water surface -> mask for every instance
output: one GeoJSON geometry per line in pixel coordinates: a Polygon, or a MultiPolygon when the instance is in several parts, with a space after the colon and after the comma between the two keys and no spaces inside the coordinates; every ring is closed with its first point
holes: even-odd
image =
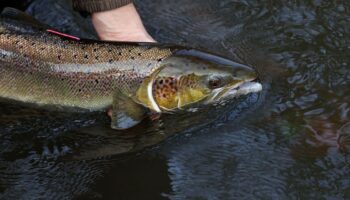
{"type": "MultiPolygon", "coordinates": [[[[206,0],[180,1],[148,0],[136,2],[148,29],[157,41],[187,45],[213,52],[252,66],[257,69],[264,85],[264,91],[258,95],[250,95],[220,109],[212,109],[201,115],[184,114],[180,117],[165,116],[160,123],[144,122],[141,126],[123,134],[108,129],[108,119],[103,113],[77,114],[45,111],[7,103],[0,103],[0,197],[7,199],[35,199],[41,198],[66,199],[74,198],[87,199],[350,199],[350,122],[349,118],[350,102],[350,55],[350,6],[348,1],[263,1],[206,0]]],[[[58,29],[82,37],[95,38],[88,20],[67,9],[66,1],[37,0],[27,9],[36,17],[58,29]]]]}

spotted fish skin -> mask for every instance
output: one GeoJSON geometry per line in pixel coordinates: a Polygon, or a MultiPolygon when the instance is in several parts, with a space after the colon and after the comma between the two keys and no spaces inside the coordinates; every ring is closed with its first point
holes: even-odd
{"type": "Polygon", "coordinates": [[[158,62],[172,55],[172,48],[148,43],[128,43],[106,42],[87,40],[76,40],[52,34],[41,27],[11,19],[0,18],[0,97],[14,100],[42,105],[52,105],[74,107],[92,110],[104,109],[112,104],[114,92],[118,89],[127,95],[134,95],[144,79],[154,72],[159,67],[158,62]]]}
{"type": "Polygon", "coordinates": [[[170,110],[178,107],[178,102],[177,93],[179,89],[178,81],[176,77],[166,77],[160,76],[154,81],[153,86],[153,95],[157,103],[161,108],[170,110]]]}

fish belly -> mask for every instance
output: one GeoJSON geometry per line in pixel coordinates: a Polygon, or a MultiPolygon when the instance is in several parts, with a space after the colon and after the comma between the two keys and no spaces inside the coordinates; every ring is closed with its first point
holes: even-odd
{"type": "Polygon", "coordinates": [[[33,103],[39,105],[81,108],[91,110],[100,110],[112,105],[113,92],[105,86],[104,91],[99,91],[96,85],[97,84],[95,80],[87,80],[80,76],[81,80],[77,81],[68,77],[61,77],[50,74],[48,74],[37,72],[31,72],[24,70],[19,70],[20,66],[12,66],[8,63],[0,62],[0,97],[7,99],[28,103],[33,103]]]}

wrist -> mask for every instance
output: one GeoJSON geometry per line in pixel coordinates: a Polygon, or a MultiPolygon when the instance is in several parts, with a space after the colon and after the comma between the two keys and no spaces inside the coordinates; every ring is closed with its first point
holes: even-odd
{"type": "Polygon", "coordinates": [[[126,5],[116,9],[100,12],[93,13],[92,17],[92,21],[97,33],[102,40],[108,40],[131,41],[139,41],[154,42],[153,38],[149,35],[143,25],[140,17],[138,14],[136,9],[132,3],[127,5],[126,5]]]}

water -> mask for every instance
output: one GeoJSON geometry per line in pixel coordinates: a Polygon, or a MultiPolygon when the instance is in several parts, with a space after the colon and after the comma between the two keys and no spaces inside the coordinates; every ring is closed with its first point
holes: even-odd
{"type": "MultiPolygon", "coordinates": [[[[66,199],[72,198],[89,199],[350,199],[350,123],[349,119],[350,103],[350,72],[349,68],[350,32],[350,3],[346,1],[264,1],[236,1],[232,0],[154,1],[136,1],[149,32],[159,41],[188,45],[224,55],[254,66],[259,72],[265,89],[260,95],[251,95],[222,109],[210,110],[210,115],[183,115],[178,118],[166,115],[160,123],[151,124],[147,122],[125,134],[115,132],[108,129],[108,120],[103,113],[77,114],[50,112],[2,102],[0,109],[0,194],[3,199],[34,199],[41,198],[66,199]],[[253,45],[259,55],[249,58],[242,56],[240,44],[243,40],[253,45]]],[[[66,1],[37,0],[29,9],[36,17],[63,31],[91,38],[96,37],[87,21],[66,9],[66,1]]]]}

